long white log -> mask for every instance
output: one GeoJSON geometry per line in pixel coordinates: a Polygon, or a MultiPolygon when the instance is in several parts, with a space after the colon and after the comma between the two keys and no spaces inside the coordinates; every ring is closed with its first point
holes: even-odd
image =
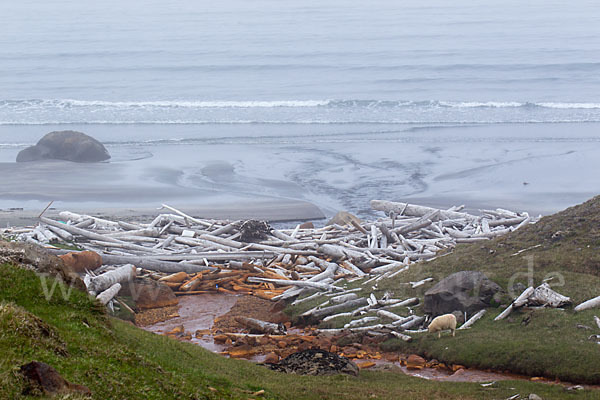
{"type": "Polygon", "coordinates": [[[495,318],[494,317],[494,321],[498,321],[503,319],[512,313],[514,306],[513,308],[513,304],[510,304],[506,309],[495,318]]]}
{"type": "Polygon", "coordinates": [[[107,289],[117,283],[121,283],[129,281],[135,278],[136,274],[136,266],[128,264],[116,269],[91,278],[87,289],[92,292],[99,293],[107,289]]]}
{"type": "Polygon", "coordinates": [[[243,243],[236,241],[208,234],[203,234],[198,237],[201,239],[216,243],[222,245],[227,246],[238,249],[243,247],[245,246],[243,243]]]}
{"type": "Polygon", "coordinates": [[[343,313],[342,313],[331,315],[324,317],[322,321],[324,322],[337,318],[341,317],[352,316],[352,313],[350,312],[345,312],[343,313]]]}
{"type": "Polygon", "coordinates": [[[377,313],[378,316],[388,318],[394,320],[392,321],[396,321],[401,320],[405,318],[391,312],[383,310],[378,310],[377,313]]]}
{"type": "Polygon", "coordinates": [[[412,337],[399,332],[393,331],[389,332],[394,336],[406,342],[410,342],[412,341],[412,337]]]}
{"type": "Polygon", "coordinates": [[[63,224],[59,222],[42,216],[40,220],[46,224],[60,228],[74,235],[78,235],[86,237],[90,239],[101,241],[107,241],[115,243],[125,243],[117,239],[104,235],[99,234],[82,229],[74,226],[63,224]]]}
{"type": "Polygon", "coordinates": [[[408,282],[412,285],[411,286],[413,289],[423,285],[426,283],[433,281],[433,278],[429,277],[431,278],[426,278],[422,280],[415,282],[408,282]]]}
{"type": "Polygon", "coordinates": [[[116,283],[95,297],[98,300],[104,305],[109,304],[107,303],[117,295],[121,288],[121,284],[120,283],[116,283]]]}
{"type": "Polygon", "coordinates": [[[392,321],[392,325],[397,326],[401,326],[404,324],[413,320],[415,316],[413,315],[406,317],[402,317],[399,319],[398,319],[393,322],[392,321]]]}
{"type": "Polygon", "coordinates": [[[35,229],[39,229],[43,234],[48,239],[50,243],[55,243],[60,241],[60,238],[53,232],[46,228],[46,226],[40,225],[35,229]]]}
{"type": "Polygon", "coordinates": [[[301,299],[298,299],[292,302],[291,305],[297,305],[307,301],[310,301],[314,299],[323,295],[323,292],[317,292],[313,294],[308,296],[301,299]]]}
{"type": "Polygon", "coordinates": [[[354,320],[344,325],[345,330],[346,329],[359,326],[364,324],[373,322],[380,319],[378,317],[368,316],[360,319],[354,320]]]}
{"type": "Polygon", "coordinates": [[[352,300],[359,298],[357,297],[359,296],[355,293],[347,293],[349,294],[344,294],[340,295],[330,298],[330,303],[335,304],[339,304],[352,300]]]}
{"type": "Polygon", "coordinates": [[[342,262],[342,266],[343,266],[350,270],[356,275],[359,277],[363,277],[366,276],[366,273],[349,261],[345,260],[347,261],[342,262]]]}
{"type": "Polygon", "coordinates": [[[425,318],[421,316],[413,316],[413,320],[404,323],[404,324],[398,326],[399,329],[406,330],[417,326],[421,324],[425,321],[425,318]]]}
{"type": "Polygon", "coordinates": [[[122,241],[118,242],[105,241],[95,240],[90,241],[91,244],[105,248],[109,247],[116,248],[124,249],[133,250],[140,252],[148,253],[152,254],[161,253],[164,251],[156,249],[152,247],[147,247],[126,242],[122,241]]]}
{"type": "Polygon", "coordinates": [[[345,309],[354,307],[361,306],[367,303],[367,298],[359,298],[357,299],[348,301],[344,303],[322,308],[313,312],[311,315],[312,318],[319,319],[323,318],[326,316],[332,315],[336,313],[345,309]]]}
{"type": "Polygon", "coordinates": [[[186,214],[176,209],[165,204],[162,204],[162,207],[170,210],[174,212],[185,219],[200,225],[207,226],[205,227],[210,227],[214,224],[200,219],[197,219],[186,214]]]}
{"type": "MultiPolygon", "coordinates": [[[[436,211],[437,209],[429,207],[415,205],[406,203],[394,202],[382,200],[371,200],[370,204],[372,209],[385,212],[387,214],[393,212],[398,215],[416,216],[421,217],[436,211]]],[[[439,210],[442,217],[450,219],[459,219],[463,218],[469,220],[473,220],[477,218],[467,213],[439,210]]]]}
{"type": "Polygon", "coordinates": [[[507,317],[514,309],[522,306],[526,303],[528,298],[534,291],[534,287],[529,287],[519,295],[516,300],[512,303],[500,314],[493,321],[498,321],[503,319],[507,317]]]}
{"type": "Polygon", "coordinates": [[[521,223],[527,219],[527,217],[517,217],[515,218],[501,219],[497,219],[489,221],[489,227],[504,226],[508,226],[517,225],[521,223]]]}
{"type": "Polygon", "coordinates": [[[285,242],[295,243],[299,242],[299,240],[284,233],[276,229],[271,229],[271,234],[277,238],[285,242]]]}
{"type": "Polygon", "coordinates": [[[404,235],[410,232],[414,231],[431,226],[432,222],[431,220],[427,219],[423,221],[418,221],[414,223],[397,228],[394,229],[393,232],[399,235],[404,235]]]}
{"type": "Polygon", "coordinates": [[[230,223],[218,228],[213,231],[209,232],[214,236],[218,236],[222,234],[226,234],[236,229],[238,225],[239,221],[231,223],[230,223]]]}
{"type": "Polygon", "coordinates": [[[83,221],[73,225],[74,226],[78,228],[86,228],[92,226],[90,225],[94,225],[94,219],[90,218],[83,221]]]}
{"type": "Polygon", "coordinates": [[[466,321],[462,326],[458,328],[459,330],[466,329],[470,328],[477,320],[481,319],[486,312],[486,310],[482,309],[466,321]]]}
{"type": "Polygon", "coordinates": [[[413,305],[415,305],[419,303],[419,299],[417,297],[413,297],[397,303],[386,306],[387,309],[399,307],[409,307],[413,305]]]}
{"type": "Polygon", "coordinates": [[[89,219],[92,219],[97,228],[114,230],[119,228],[118,222],[111,221],[104,219],[91,216],[87,215],[83,215],[67,211],[63,211],[59,213],[60,218],[61,217],[74,222],[82,222],[89,219]]]}
{"type": "Polygon", "coordinates": [[[158,238],[161,231],[157,228],[141,228],[141,229],[121,231],[117,231],[113,233],[105,234],[108,236],[115,238],[122,239],[123,237],[134,236],[140,236],[152,238],[158,238]]]}
{"type": "Polygon", "coordinates": [[[73,235],[63,229],[50,225],[46,227],[58,236],[63,240],[69,242],[73,241],[73,235]]]}
{"type": "Polygon", "coordinates": [[[332,285],[319,282],[314,282],[294,280],[275,279],[267,278],[254,277],[250,277],[246,279],[249,282],[263,282],[272,283],[283,286],[294,286],[312,288],[327,291],[333,290],[342,291],[345,289],[332,285]]]}
{"type": "Polygon", "coordinates": [[[406,266],[407,265],[403,262],[394,262],[389,264],[371,269],[370,274],[380,274],[402,268],[406,266]]]}
{"type": "Polygon", "coordinates": [[[529,298],[535,291],[536,290],[532,287],[528,287],[513,303],[513,308],[518,308],[523,306],[528,303],[527,302],[529,298]]]}
{"type": "Polygon", "coordinates": [[[238,316],[234,318],[238,322],[244,325],[252,331],[256,331],[260,333],[265,334],[286,335],[286,327],[282,324],[277,324],[256,319],[243,316],[238,316]]]}
{"type": "Polygon", "coordinates": [[[593,298],[582,303],[575,307],[574,310],[576,312],[591,308],[599,307],[600,305],[600,296],[593,298]]]}

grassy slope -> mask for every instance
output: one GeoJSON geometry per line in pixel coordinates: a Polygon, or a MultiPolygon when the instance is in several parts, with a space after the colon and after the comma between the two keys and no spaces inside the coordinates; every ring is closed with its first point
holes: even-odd
{"type": "MultiPolygon", "coordinates": [[[[587,202],[543,219],[537,223],[495,240],[459,246],[451,253],[432,261],[413,266],[409,271],[364,291],[382,294],[385,290],[394,292],[396,298],[418,296],[423,300],[423,294],[432,284],[412,290],[405,282],[431,277],[437,282],[452,273],[463,270],[479,270],[506,289],[511,280],[528,285],[528,272],[531,259],[533,283],[538,286],[546,277],[557,276],[550,282],[559,293],[571,297],[576,304],[600,294],[600,196],[587,202]],[[541,245],[514,256],[516,252],[536,245],[541,245]],[[560,238],[551,238],[560,230],[560,238]]],[[[600,310],[590,310],[576,314],[570,309],[515,312],[506,320],[497,322],[491,321],[502,310],[491,308],[484,318],[468,331],[459,331],[456,338],[444,337],[440,340],[426,334],[415,335],[416,340],[408,344],[394,339],[385,344],[385,349],[419,354],[447,362],[500,370],[509,370],[534,376],[541,375],[579,382],[600,383],[600,361],[598,344],[587,340],[589,335],[600,333],[593,321],[593,315],[600,315],[600,310]],[[576,324],[588,325],[592,330],[577,329],[576,324]]],[[[323,300],[319,300],[287,309],[293,317],[323,300]]],[[[323,324],[328,327],[346,322],[341,320],[336,323],[323,324]]]]}
{"type": "Polygon", "coordinates": [[[362,372],[358,378],[345,376],[323,377],[308,377],[279,374],[244,361],[226,359],[206,351],[197,346],[148,333],[124,322],[106,317],[101,308],[84,294],[74,291],[65,301],[58,287],[50,301],[45,300],[40,279],[33,272],[6,265],[0,265],[0,395],[2,399],[22,398],[24,383],[17,372],[20,365],[33,360],[46,362],[53,366],[69,381],[88,386],[96,399],[115,399],[250,398],[253,391],[265,389],[267,398],[308,399],[363,399],[367,398],[412,399],[480,399],[505,398],[516,393],[527,394],[534,392],[545,398],[592,398],[597,394],[589,391],[580,392],[575,395],[565,393],[562,388],[529,382],[502,382],[490,388],[483,388],[479,384],[431,382],[394,373],[362,372]]]}

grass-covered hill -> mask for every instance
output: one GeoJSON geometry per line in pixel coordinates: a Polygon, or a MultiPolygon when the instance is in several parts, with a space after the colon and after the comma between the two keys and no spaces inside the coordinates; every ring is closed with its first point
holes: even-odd
{"type": "MultiPolygon", "coordinates": [[[[66,297],[62,295],[69,290],[51,279],[43,281],[35,272],[9,264],[0,264],[0,399],[34,398],[22,394],[27,386],[19,371],[19,366],[34,360],[44,362],[52,366],[70,382],[87,386],[95,399],[246,399],[252,398],[291,399],[489,399],[506,398],[520,392],[524,397],[533,392],[545,398],[595,398],[596,393],[588,390],[570,394],[561,387],[525,381],[509,381],[499,382],[491,387],[483,387],[477,383],[440,383],[406,376],[402,374],[364,371],[358,376],[309,377],[277,373],[245,361],[227,359],[196,346],[146,332],[126,322],[107,317],[102,307],[82,292],[74,290],[66,297]],[[52,294],[48,301],[45,294],[52,294]]],[[[69,395],[57,398],[74,399],[78,396],[69,395]]]]}
{"type": "MultiPolygon", "coordinates": [[[[434,284],[452,273],[464,270],[479,270],[508,291],[508,285],[520,283],[528,287],[531,279],[536,287],[545,279],[552,278],[549,282],[555,291],[572,298],[575,304],[600,295],[600,197],[595,197],[587,202],[553,215],[542,218],[539,222],[497,239],[478,243],[458,245],[454,251],[429,262],[418,264],[391,280],[382,281],[375,287],[363,288],[366,293],[372,292],[380,296],[386,291],[392,291],[397,299],[418,296],[422,301],[424,292],[434,284]],[[413,289],[406,282],[419,280],[434,277],[434,283],[413,289]]],[[[588,340],[589,335],[600,333],[593,319],[594,315],[600,315],[600,309],[574,313],[571,307],[566,309],[524,310],[515,312],[506,320],[492,321],[504,308],[489,308],[485,317],[468,330],[458,332],[455,338],[444,336],[439,341],[435,335],[417,334],[411,344],[395,339],[383,344],[384,349],[409,353],[416,353],[448,363],[498,370],[507,370],[532,376],[544,376],[569,381],[600,384],[600,346],[593,341],[588,340]],[[577,328],[582,324],[592,329],[577,328]]],[[[286,310],[294,316],[317,304],[319,300],[286,310]]],[[[321,325],[327,327],[343,325],[346,321],[339,319],[321,325]]]]}

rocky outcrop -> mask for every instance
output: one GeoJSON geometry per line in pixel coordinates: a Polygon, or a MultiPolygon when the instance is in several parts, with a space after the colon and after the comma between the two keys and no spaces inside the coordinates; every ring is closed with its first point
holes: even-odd
{"type": "Polygon", "coordinates": [[[20,371],[28,380],[31,386],[25,394],[29,394],[30,391],[36,389],[40,390],[46,395],[52,396],[57,395],[69,395],[73,394],[79,396],[83,395],[87,396],[91,396],[91,390],[85,386],[74,384],[69,382],[65,379],[51,366],[42,362],[33,361],[20,367],[20,371]]]}
{"type": "Polygon", "coordinates": [[[501,287],[487,278],[483,273],[476,271],[461,271],[448,276],[426,292],[424,302],[424,312],[436,316],[449,313],[456,311],[467,312],[467,314],[471,314],[489,306],[496,294],[502,291],[501,287]]]}
{"type": "Polygon", "coordinates": [[[104,161],[111,158],[104,145],[95,139],[83,133],[74,131],[57,131],[46,134],[36,145],[27,148],[19,152],[16,159],[17,162],[26,162],[51,159],[62,160],[84,163],[104,161]]]}
{"type": "Polygon", "coordinates": [[[58,256],[62,260],[66,267],[70,268],[73,271],[79,273],[84,273],[87,271],[93,271],[101,266],[102,266],[102,257],[98,253],[91,251],[83,251],[79,252],[72,252],[58,256]]]}
{"type": "Polygon", "coordinates": [[[357,217],[350,213],[346,211],[339,211],[336,215],[327,222],[326,226],[336,224],[342,226],[355,224],[360,225],[362,221],[357,217]]]}
{"type": "Polygon", "coordinates": [[[30,244],[18,242],[5,242],[0,240],[0,263],[11,263],[27,269],[33,270],[41,274],[62,280],[63,282],[76,288],[85,291],[85,285],[79,276],[79,274],[64,264],[61,259],[54,255],[48,253],[41,247],[30,244]]]}
{"type": "Polygon", "coordinates": [[[150,280],[142,279],[138,278],[123,285],[123,286],[119,294],[121,296],[131,297],[139,309],[146,309],[159,308],[177,305],[178,304],[178,300],[173,291],[168,286],[163,283],[150,280]]]}
{"type": "Polygon", "coordinates": [[[355,363],[344,357],[319,349],[310,349],[294,353],[282,360],[277,364],[265,364],[271,369],[282,372],[306,375],[331,375],[343,373],[358,376],[359,368],[355,363]]]}

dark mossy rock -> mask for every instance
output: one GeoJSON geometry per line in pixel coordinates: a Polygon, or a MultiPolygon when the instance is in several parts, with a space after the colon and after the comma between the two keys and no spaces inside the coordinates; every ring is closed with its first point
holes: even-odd
{"type": "Polygon", "coordinates": [[[449,313],[456,311],[465,312],[471,314],[490,306],[496,294],[502,290],[500,286],[488,279],[486,275],[478,271],[461,271],[450,275],[438,283],[425,293],[424,304],[424,312],[436,316],[449,313]]]}
{"type": "Polygon", "coordinates": [[[29,394],[34,390],[38,389],[44,394],[49,396],[64,395],[91,396],[91,390],[85,386],[74,384],[69,382],[60,375],[54,368],[47,364],[42,362],[33,361],[20,367],[20,371],[24,376],[30,382],[31,386],[27,388],[24,394],[29,394]]]}
{"type": "Polygon", "coordinates": [[[84,163],[105,161],[111,158],[104,145],[95,139],[83,133],[74,131],[55,131],[49,133],[39,140],[37,144],[27,148],[18,153],[16,162],[26,162],[51,159],[62,160],[84,163]]]}
{"type": "Polygon", "coordinates": [[[345,357],[342,357],[324,350],[318,349],[310,349],[294,353],[282,360],[277,364],[265,364],[268,368],[281,372],[305,375],[326,375],[343,374],[358,375],[359,370],[356,364],[345,357]]]}

